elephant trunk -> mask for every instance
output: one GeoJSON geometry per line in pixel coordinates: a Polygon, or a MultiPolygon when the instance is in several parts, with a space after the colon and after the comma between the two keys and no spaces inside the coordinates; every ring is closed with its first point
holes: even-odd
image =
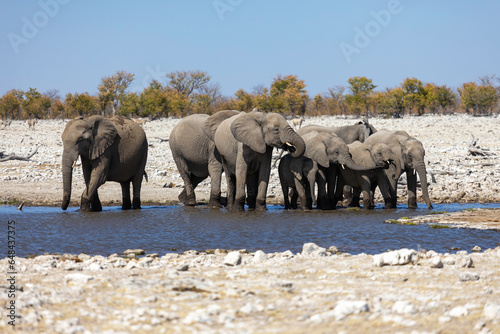
{"type": "Polygon", "coordinates": [[[357,171],[365,171],[377,168],[378,167],[374,164],[371,166],[361,166],[356,164],[350,156],[348,156],[341,162],[339,162],[343,169],[345,166],[352,170],[357,171]]]}
{"type": "Polygon", "coordinates": [[[65,149],[63,153],[62,160],[63,187],[63,199],[61,207],[64,210],[66,210],[70,202],[72,185],[72,180],[73,166],[74,162],[78,159],[78,152],[72,152],[71,150],[65,149]]]}
{"type": "Polygon", "coordinates": [[[304,154],[306,145],[302,137],[295,132],[290,126],[287,126],[281,131],[280,140],[283,144],[283,149],[289,151],[293,158],[301,157],[304,154]]]}
{"type": "Polygon", "coordinates": [[[422,195],[425,202],[429,209],[433,209],[433,207],[429,197],[428,189],[427,174],[425,164],[424,162],[420,162],[416,164],[415,169],[418,174],[420,180],[422,191],[422,195]]]}

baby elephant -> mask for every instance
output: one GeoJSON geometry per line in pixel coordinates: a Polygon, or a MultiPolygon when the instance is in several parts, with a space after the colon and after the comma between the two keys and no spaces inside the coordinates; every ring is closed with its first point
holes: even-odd
{"type": "Polygon", "coordinates": [[[299,198],[301,210],[310,210],[315,204],[315,198],[314,189],[316,174],[318,171],[318,165],[310,158],[303,156],[294,159],[290,154],[286,154],[281,160],[278,168],[280,181],[283,193],[285,209],[297,209],[297,198],[299,198]],[[289,198],[289,188],[293,189],[292,190],[291,202],[289,198]]]}

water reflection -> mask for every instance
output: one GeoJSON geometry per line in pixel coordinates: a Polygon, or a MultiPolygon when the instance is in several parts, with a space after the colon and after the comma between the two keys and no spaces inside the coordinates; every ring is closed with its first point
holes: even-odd
{"type": "MultiPolygon", "coordinates": [[[[118,207],[105,207],[101,213],[83,213],[72,207],[63,212],[60,208],[42,207],[25,207],[22,212],[11,206],[0,206],[0,220],[16,220],[16,249],[18,256],[48,253],[80,253],[108,255],[122,252],[128,248],[143,248],[149,253],[157,252],[162,255],[172,251],[180,252],[191,249],[203,250],[212,248],[262,250],[269,252],[290,250],[297,253],[305,242],[314,242],[323,247],[334,245],[344,251],[354,254],[363,252],[371,254],[404,247],[430,249],[440,252],[447,252],[453,247],[468,250],[477,245],[483,248],[495,248],[500,242],[500,232],[468,229],[432,229],[427,226],[405,226],[382,223],[387,219],[395,219],[405,216],[409,217],[429,213],[424,207],[411,211],[404,207],[389,211],[378,209],[369,212],[340,209],[336,211],[284,211],[281,206],[269,206],[269,211],[233,213],[223,210],[213,210],[206,207],[152,206],[136,211],[123,211],[118,207]]],[[[467,208],[500,207],[500,204],[448,204],[436,205],[434,211],[459,211],[467,208]]],[[[0,249],[0,258],[5,257],[8,250],[6,246],[0,249]]]]}

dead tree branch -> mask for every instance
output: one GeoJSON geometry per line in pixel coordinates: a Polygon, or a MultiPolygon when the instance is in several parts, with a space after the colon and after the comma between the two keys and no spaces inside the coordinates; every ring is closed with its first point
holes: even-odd
{"type": "Polygon", "coordinates": [[[477,143],[478,139],[475,139],[473,135],[472,137],[472,141],[468,148],[469,154],[471,154],[473,156],[486,156],[495,155],[495,154],[491,152],[490,153],[488,149],[484,149],[479,146],[477,146],[477,143]]]}
{"type": "Polygon", "coordinates": [[[0,152],[0,162],[2,162],[10,160],[17,160],[26,161],[30,160],[31,157],[37,153],[38,149],[38,147],[36,147],[34,151],[31,153],[25,156],[19,156],[14,153],[5,155],[4,152],[0,152]]]}

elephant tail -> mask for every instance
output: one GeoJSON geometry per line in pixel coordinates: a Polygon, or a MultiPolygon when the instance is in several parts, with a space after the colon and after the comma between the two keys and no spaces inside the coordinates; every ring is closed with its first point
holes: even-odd
{"type": "Polygon", "coordinates": [[[144,176],[147,183],[148,181],[148,176],[146,172],[147,171],[144,171],[144,176]]]}

